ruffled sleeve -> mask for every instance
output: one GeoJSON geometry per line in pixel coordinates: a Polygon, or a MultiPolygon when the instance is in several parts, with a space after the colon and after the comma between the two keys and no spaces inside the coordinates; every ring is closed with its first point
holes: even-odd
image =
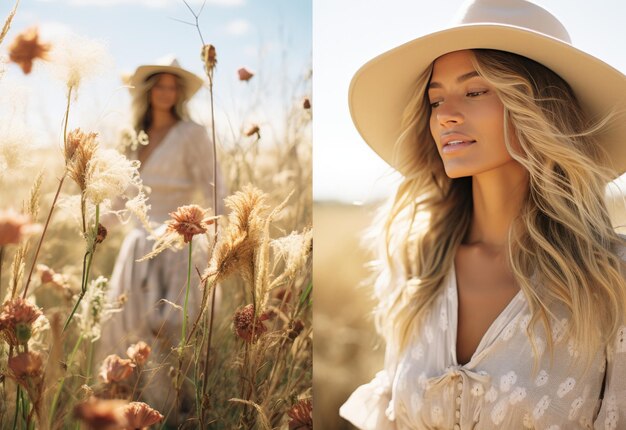
{"type": "Polygon", "coordinates": [[[387,370],[382,370],[376,374],[375,378],[370,382],[357,388],[339,410],[340,416],[349,421],[359,429],[368,430],[396,430],[395,422],[390,419],[393,415],[391,403],[391,391],[392,381],[387,370]]]}
{"type": "Polygon", "coordinates": [[[612,348],[607,355],[607,362],[605,386],[604,394],[600,410],[594,425],[594,429],[610,430],[626,428],[626,325],[623,325],[619,330],[612,348]]]}

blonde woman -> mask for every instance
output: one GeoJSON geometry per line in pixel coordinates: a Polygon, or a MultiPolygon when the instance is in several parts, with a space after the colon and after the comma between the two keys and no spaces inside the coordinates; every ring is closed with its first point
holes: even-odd
{"type": "Polygon", "coordinates": [[[378,329],[386,341],[385,367],[369,384],[359,387],[342,407],[339,413],[361,429],[527,429],[626,428],[626,293],[624,240],[614,232],[603,200],[607,183],[626,170],[625,75],[571,45],[565,27],[547,11],[525,0],[475,0],[465,6],[457,26],[419,38],[371,60],[357,72],[350,87],[350,107],[354,123],[366,142],[405,177],[383,219],[384,242],[376,291],[380,302],[376,312],[378,329]]]}
{"type": "MultiPolygon", "coordinates": [[[[139,146],[133,156],[141,162],[140,172],[143,183],[149,190],[148,198],[150,223],[161,226],[155,233],[162,233],[163,224],[178,207],[195,203],[223,214],[224,182],[218,169],[217,184],[213,183],[213,151],[206,129],[190,120],[187,111],[187,103],[202,86],[203,79],[180,67],[175,59],[167,57],[154,64],[139,66],[130,79],[132,102],[132,119],[136,132],[146,132],[149,144],[139,146]],[[214,186],[217,186],[217,201],[213,201],[214,186]]],[[[101,358],[114,352],[124,356],[127,348],[139,341],[145,341],[152,349],[152,358],[142,376],[143,388],[140,397],[164,414],[183,420],[184,414],[170,412],[177,395],[168,371],[173,362],[172,348],[178,345],[181,336],[182,314],[174,305],[183,306],[187,276],[188,256],[186,252],[167,250],[148,261],[136,262],[151,252],[154,243],[143,226],[137,226],[126,236],[117,259],[110,282],[109,295],[112,301],[123,295],[126,299],[122,312],[114,315],[103,331],[99,352],[101,358]]],[[[201,269],[207,262],[207,243],[198,236],[194,241],[193,265],[201,269]]],[[[192,322],[201,302],[201,290],[191,287],[189,299],[189,318],[192,322]]],[[[179,408],[185,409],[184,392],[180,404],[179,408]]]]}

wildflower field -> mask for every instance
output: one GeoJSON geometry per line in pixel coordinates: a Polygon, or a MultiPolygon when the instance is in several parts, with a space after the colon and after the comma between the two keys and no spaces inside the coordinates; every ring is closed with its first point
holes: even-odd
{"type": "MultiPolygon", "coordinates": [[[[6,20],[0,38],[0,53],[7,61],[3,68],[19,68],[28,75],[43,61],[55,66],[61,79],[49,85],[60,85],[65,92],[63,121],[49,144],[33,147],[28,129],[16,123],[0,127],[0,429],[129,428],[312,429],[312,239],[310,70],[305,71],[277,124],[231,124],[236,131],[220,134],[213,112],[213,87],[220,47],[198,42],[198,60],[204,66],[210,116],[204,120],[228,195],[224,200],[225,213],[215,217],[216,202],[191,201],[175,210],[164,224],[151,220],[150,190],[143,186],[140,163],[126,156],[125,147],[149,144],[144,134],[126,130],[93,130],[70,126],[77,93],[92,71],[77,54],[40,38],[36,28],[11,29],[12,16],[20,13],[19,0],[6,20]],[[154,329],[154,342],[128,338],[125,332],[112,332],[112,322],[124,312],[141,312],[128,308],[125,294],[112,297],[110,281],[116,258],[132,226],[144,228],[155,245],[137,264],[148,264],[162,253],[183,253],[188,264],[181,270],[181,285],[166,285],[175,299],[161,299],[159,307],[177,321],[174,332],[166,327],[167,320],[154,329]],[[107,336],[116,340],[117,350],[108,350],[101,340],[107,336]],[[192,257],[202,247],[208,256],[198,265],[192,257]],[[281,133],[264,133],[271,126],[281,133]]],[[[244,67],[237,72],[242,85],[256,76],[244,67]]],[[[99,57],[101,49],[85,40],[81,49],[99,57]]],[[[136,318],[151,318],[150,309],[136,318]]]]}

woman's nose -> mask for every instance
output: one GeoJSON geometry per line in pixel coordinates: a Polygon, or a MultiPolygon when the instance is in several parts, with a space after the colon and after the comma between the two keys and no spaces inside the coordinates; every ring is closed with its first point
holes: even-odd
{"type": "Polygon", "coordinates": [[[439,106],[436,113],[439,124],[443,127],[447,127],[462,124],[464,120],[464,116],[459,108],[458,104],[451,101],[446,101],[439,106]]]}

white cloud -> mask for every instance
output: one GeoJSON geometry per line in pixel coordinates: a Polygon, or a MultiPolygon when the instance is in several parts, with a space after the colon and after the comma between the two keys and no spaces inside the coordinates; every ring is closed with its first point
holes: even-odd
{"type": "Polygon", "coordinates": [[[242,19],[238,19],[230,22],[226,25],[226,30],[227,34],[234,36],[240,36],[246,34],[249,30],[251,26],[249,21],[242,19]]]}

